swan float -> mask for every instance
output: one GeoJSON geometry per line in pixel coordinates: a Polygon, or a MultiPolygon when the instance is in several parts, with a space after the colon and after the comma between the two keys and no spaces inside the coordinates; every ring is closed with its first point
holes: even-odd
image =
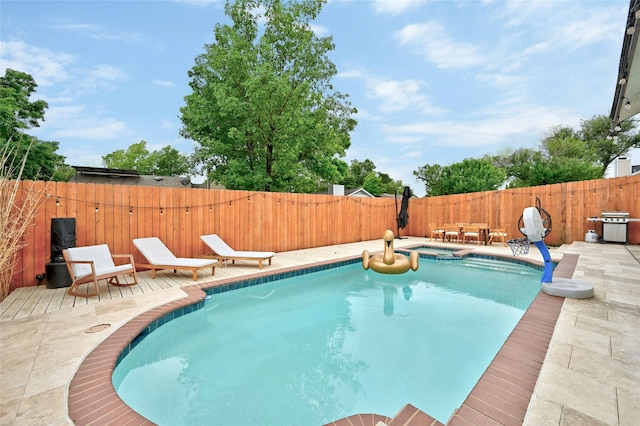
{"type": "Polygon", "coordinates": [[[393,244],[394,236],[392,230],[386,230],[383,237],[384,245],[384,250],[383,254],[378,254],[370,255],[369,250],[364,250],[362,254],[362,265],[365,270],[371,269],[376,272],[386,274],[399,274],[407,272],[410,269],[414,271],[418,270],[418,260],[419,256],[417,252],[411,252],[409,257],[404,255],[395,253],[393,244]]]}

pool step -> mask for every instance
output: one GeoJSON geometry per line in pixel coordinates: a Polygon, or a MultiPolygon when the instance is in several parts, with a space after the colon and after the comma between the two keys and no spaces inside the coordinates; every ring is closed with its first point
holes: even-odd
{"type": "Polygon", "coordinates": [[[386,416],[379,415],[375,414],[357,414],[323,425],[326,426],[375,426],[381,423],[384,425],[389,423],[392,419],[386,416]]]}
{"type": "Polygon", "coordinates": [[[441,423],[411,404],[407,404],[392,418],[380,415],[368,414],[353,415],[325,425],[323,426],[445,426],[441,423]]]}
{"type": "MultiPolygon", "coordinates": [[[[384,423],[384,426],[443,426],[443,424],[417,408],[411,404],[407,404],[388,423],[384,423]]],[[[383,425],[375,425],[379,426],[383,425]]]]}
{"type": "Polygon", "coordinates": [[[523,272],[522,265],[513,263],[503,262],[493,262],[490,260],[482,258],[466,257],[464,265],[468,267],[483,269],[496,270],[515,273],[519,273],[523,272]]]}

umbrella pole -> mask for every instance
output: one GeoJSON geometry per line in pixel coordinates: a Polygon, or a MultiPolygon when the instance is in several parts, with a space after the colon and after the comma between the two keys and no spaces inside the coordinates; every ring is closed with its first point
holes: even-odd
{"type": "Polygon", "coordinates": [[[394,190],[395,199],[396,217],[396,226],[397,228],[396,239],[404,239],[400,236],[399,217],[398,207],[397,200],[397,190],[394,190]]]}
{"type": "Polygon", "coordinates": [[[394,196],[395,204],[396,216],[395,221],[396,219],[396,227],[397,229],[396,238],[400,239],[400,234],[399,236],[400,230],[398,221],[399,217],[397,199],[397,190],[394,190],[394,196]]]}

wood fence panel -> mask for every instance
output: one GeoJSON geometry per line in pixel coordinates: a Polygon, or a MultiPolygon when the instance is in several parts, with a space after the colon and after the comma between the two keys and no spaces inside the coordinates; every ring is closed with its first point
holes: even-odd
{"type": "MultiPolygon", "coordinates": [[[[20,272],[21,279],[32,277],[35,279],[35,275],[38,274],[36,267],[36,259],[35,256],[31,258],[18,257],[16,260],[16,270],[20,272]]],[[[35,188],[33,182],[23,182],[19,184],[19,189],[16,195],[17,206],[21,208],[28,208],[31,203],[29,199],[35,195],[35,188]]],[[[36,239],[34,226],[36,222],[32,221],[26,228],[21,240],[21,243],[24,248],[23,250],[28,250],[35,254],[33,241],[36,239]]]]}
{"type": "MultiPolygon", "coordinates": [[[[396,200],[392,198],[367,199],[315,194],[300,194],[156,187],[130,187],[108,184],[21,182],[19,203],[30,192],[44,191],[36,216],[23,238],[24,246],[19,254],[18,265],[12,278],[12,288],[35,285],[35,275],[43,273],[50,256],[51,219],[58,217],[76,217],[77,246],[107,243],[113,252],[133,253],[137,263],[143,260],[130,241],[139,237],[157,236],[178,256],[195,256],[205,249],[198,236],[209,233],[217,233],[233,247],[242,250],[269,250],[278,252],[381,238],[384,230],[390,229],[397,233],[396,218],[396,200]]],[[[409,200],[409,225],[400,231],[400,235],[430,236],[429,223],[440,225],[450,222],[487,222],[492,228],[509,224],[509,238],[519,238],[518,221],[525,207],[534,206],[537,197],[553,219],[553,231],[545,241],[552,246],[583,239],[588,228],[601,234],[601,224],[586,221],[587,217],[600,216],[602,211],[628,211],[631,217],[640,218],[640,176],[633,176],[544,186],[425,198],[409,200]]],[[[640,221],[629,224],[628,241],[633,244],[640,244],[640,221]]]]}
{"type": "Polygon", "coordinates": [[[46,195],[48,190],[48,183],[37,181],[33,185],[34,194],[40,194],[41,198],[39,199],[37,208],[33,223],[29,230],[29,236],[28,241],[31,245],[27,252],[32,253],[34,257],[35,273],[38,274],[45,270],[45,264],[49,262],[51,257],[50,250],[50,244],[46,239],[46,233],[41,232],[49,227],[50,219],[47,218],[45,213],[46,205],[49,199],[46,195]]]}
{"type": "MultiPolygon", "coordinates": [[[[631,217],[640,218],[640,179],[633,181],[629,177],[625,183],[628,187],[629,212],[631,217]]],[[[629,241],[640,243],[640,222],[633,222],[629,224],[629,241]]]]}

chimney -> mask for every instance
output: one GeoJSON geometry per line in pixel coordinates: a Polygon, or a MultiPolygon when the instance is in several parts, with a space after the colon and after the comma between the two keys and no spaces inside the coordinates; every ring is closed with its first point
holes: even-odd
{"type": "Polygon", "coordinates": [[[631,174],[631,160],[625,157],[618,157],[616,161],[614,177],[620,177],[627,176],[631,174]]]}
{"type": "Polygon", "coordinates": [[[341,196],[345,196],[344,189],[344,185],[333,184],[328,186],[329,195],[341,196]]]}

